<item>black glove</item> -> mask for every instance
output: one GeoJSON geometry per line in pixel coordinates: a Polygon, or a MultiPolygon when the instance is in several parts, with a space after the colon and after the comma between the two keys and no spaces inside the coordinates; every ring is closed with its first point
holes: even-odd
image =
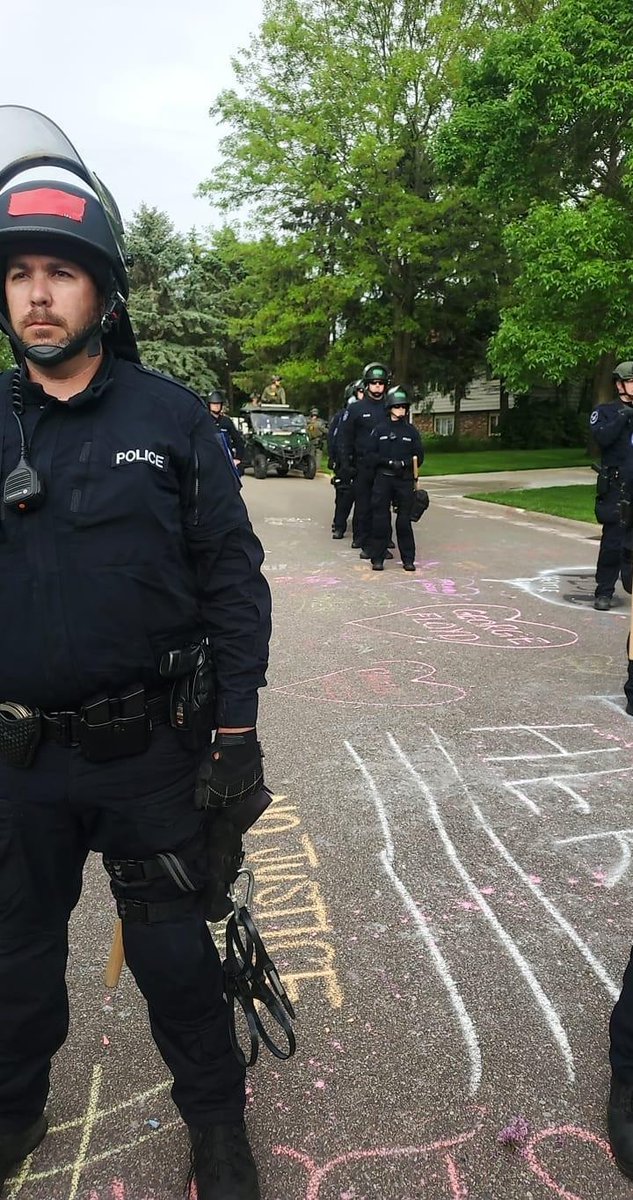
{"type": "Polygon", "coordinates": [[[336,472],[337,477],[342,484],[347,485],[352,483],[356,476],[356,469],[350,466],[339,466],[336,472]]]}
{"type": "Polygon", "coordinates": [[[194,799],[195,807],[200,809],[228,807],[257,791],[263,785],[263,769],[261,748],[255,729],[240,734],[218,734],[199,770],[196,782],[194,799]]]}

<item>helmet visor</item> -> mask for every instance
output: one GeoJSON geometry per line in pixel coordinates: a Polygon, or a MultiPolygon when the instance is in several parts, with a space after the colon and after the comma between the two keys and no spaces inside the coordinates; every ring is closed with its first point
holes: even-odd
{"type": "Polygon", "coordinates": [[[110,192],[85,164],[72,144],[60,128],[42,113],[22,106],[0,105],[0,190],[19,175],[35,168],[52,164],[65,170],[90,187],[97,197],[102,207],[119,256],[124,276],[126,271],[126,258],[123,239],[123,224],[119,210],[110,192]]]}

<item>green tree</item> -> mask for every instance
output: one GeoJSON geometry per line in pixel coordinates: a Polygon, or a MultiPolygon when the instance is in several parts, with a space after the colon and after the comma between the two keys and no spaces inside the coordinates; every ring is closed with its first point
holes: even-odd
{"type": "Polygon", "coordinates": [[[516,390],[542,380],[560,382],[577,372],[593,373],[595,398],[611,396],[611,371],[617,354],[630,354],[633,307],[630,284],[633,235],[631,152],[633,133],[633,71],[630,65],[631,8],[627,0],[561,0],[523,30],[496,34],[479,59],[468,66],[449,121],[437,139],[437,154],[445,175],[475,189],[482,207],[508,223],[505,242],[515,280],[502,305],[500,328],[491,346],[492,362],[516,390]]]}
{"type": "Polygon", "coordinates": [[[0,372],[8,369],[15,364],[9,341],[4,334],[0,334],[0,372]]]}
{"type": "Polygon", "coordinates": [[[194,233],[186,237],[176,232],[168,215],[143,205],[127,229],[127,246],[135,261],[130,274],[131,290],[129,308],[143,362],[180,380],[204,395],[217,384],[223,361],[223,351],[219,340],[223,319],[209,283],[206,252],[194,233]]]}
{"type": "Polygon", "coordinates": [[[237,88],[220,94],[211,113],[227,127],[221,165],[201,189],[227,210],[246,205],[275,242],[268,263],[258,263],[261,306],[248,311],[244,346],[247,363],[272,361],[304,389],[315,383],[338,389],[368,358],[390,358],[397,378],[460,388],[484,359],[487,340],[495,324],[500,251],[495,226],[481,219],[468,189],[450,187],[439,175],[431,152],[433,135],[449,102],[460,52],[475,53],[498,16],[496,6],[480,4],[473,19],[459,0],[340,0],[271,0],[259,35],[235,62],[237,88]]]}

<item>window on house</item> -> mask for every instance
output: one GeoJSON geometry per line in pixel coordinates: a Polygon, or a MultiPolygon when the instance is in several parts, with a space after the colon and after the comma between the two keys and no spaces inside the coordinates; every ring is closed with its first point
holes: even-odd
{"type": "Polygon", "coordinates": [[[454,432],[454,426],[455,424],[454,415],[434,416],[434,433],[439,436],[451,436],[454,432]]]}
{"type": "Polygon", "coordinates": [[[498,430],[500,414],[498,412],[494,412],[488,414],[488,436],[492,437],[498,434],[498,430]]]}

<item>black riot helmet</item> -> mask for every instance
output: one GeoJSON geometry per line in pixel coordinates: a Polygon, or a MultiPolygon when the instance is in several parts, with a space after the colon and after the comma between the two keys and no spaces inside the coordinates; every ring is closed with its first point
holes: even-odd
{"type": "Polygon", "coordinates": [[[94,345],[96,354],[102,341],[118,357],[139,361],[138,351],[125,305],[129,293],[128,260],[124,248],[122,220],[117,206],[108,190],[87,167],[61,129],[43,114],[24,107],[0,105],[0,326],[10,337],[17,360],[29,359],[41,365],[56,365],[72,357],[85,347],[94,345]],[[76,263],[92,274],[102,299],[102,315],[95,325],[85,330],[64,347],[40,345],[26,347],[9,323],[4,284],[7,258],[16,253],[58,255],[76,263]],[[82,186],[55,178],[13,182],[19,176],[41,166],[60,168],[74,176],[82,186]]]}
{"type": "Polygon", "coordinates": [[[387,388],[391,378],[391,373],[388,367],[381,363],[377,362],[373,362],[366,365],[363,372],[362,379],[362,384],[365,389],[372,383],[383,383],[387,388]]]}
{"type": "Polygon", "coordinates": [[[215,389],[209,393],[208,400],[207,402],[209,406],[213,404],[226,405],[227,399],[224,390],[220,389],[215,389]]]}
{"type": "Polygon", "coordinates": [[[388,392],[384,403],[387,410],[404,406],[408,413],[411,403],[411,394],[409,388],[402,386],[393,386],[388,392]]]}
{"type": "Polygon", "coordinates": [[[346,404],[355,398],[356,385],[355,381],[351,381],[346,385],[344,393],[344,400],[346,404]]]}
{"type": "Polygon", "coordinates": [[[629,382],[633,381],[633,361],[627,361],[619,364],[614,368],[613,377],[614,382],[629,382]]]}

